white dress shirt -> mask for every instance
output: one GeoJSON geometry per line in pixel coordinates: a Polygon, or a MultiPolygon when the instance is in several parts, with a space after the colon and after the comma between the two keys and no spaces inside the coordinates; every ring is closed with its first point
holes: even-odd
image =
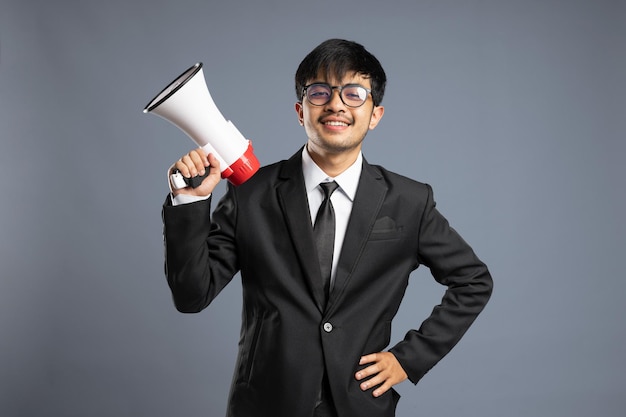
{"type": "Polygon", "coordinates": [[[362,154],[359,152],[357,159],[351,166],[335,178],[330,177],[319,168],[311,158],[305,146],[302,153],[302,168],[312,224],[314,224],[317,213],[324,198],[324,193],[319,184],[323,182],[329,182],[336,181],[339,186],[331,196],[331,200],[335,213],[335,223],[336,227],[331,276],[331,289],[333,288],[336,271],[337,263],[343,244],[350,216],[355,195],[357,190],[362,168],[362,154]]]}

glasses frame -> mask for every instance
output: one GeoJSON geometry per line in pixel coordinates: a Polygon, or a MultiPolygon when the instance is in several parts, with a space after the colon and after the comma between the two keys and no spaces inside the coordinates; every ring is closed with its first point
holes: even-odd
{"type": "Polygon", "coordinates": [[[340,99],[345,106],[352,108],[356,108],[360,107],[367,102],[367,96],[371,95],[371,89],[366,88],[359,84],[354,83],[346,84],[342,86],[332,86],[327,83],[315,82],[317,83],[312,83],[303,87],[303,95],[311,105],[318,106],[323,106],[328,104],[332,99],[332,95],[333,90],[338,89],[340,99]],[[361,104],[355,106],[349,104],[345,101],[342,93],[344,89],[351,87],[357,87],[361,88],[366,91],[367,95],[361,104]],[[317,85],[326,86],[330,88],[331,92],[326,102],[319,104],[313,103],[309,98],[307,92],[308,88],[317,85]]]}

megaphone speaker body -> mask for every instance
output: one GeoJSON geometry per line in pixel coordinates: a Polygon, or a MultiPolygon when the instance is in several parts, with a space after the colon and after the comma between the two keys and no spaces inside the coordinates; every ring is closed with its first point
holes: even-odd
{"type": "Polygon", "coordinates": [[[255,155],[250,141],[244,138],[232,122],[226,120],[215,105],[207,87],[202,69],[202,63],[197,63],[178,77],[156,96],[144,109],[144,113],[153,113],[175,125],[208,153],[213,153],[220,162],[221,176],[235,185],[240,185],[253,176],[259,168],[260,164],[255,155]]]}

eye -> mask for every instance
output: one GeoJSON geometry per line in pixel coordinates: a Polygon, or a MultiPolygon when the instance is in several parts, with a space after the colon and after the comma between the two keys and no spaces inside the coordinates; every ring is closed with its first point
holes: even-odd
{"type": "Polygon", "coordinates": [[[360,102],[364,101],[367,97],[367,91],[363,87],[357,86],[351,86],[347,87],[343,90],[345,99],[356,102],[360,102]]]}
{"type": "Polygon", "coordinates": [[[320,85],[311,85],[307,90],[309,97],[314,98],[325,98],[329,96],[330,94],[330,90],[326,86],[320,85]]]}

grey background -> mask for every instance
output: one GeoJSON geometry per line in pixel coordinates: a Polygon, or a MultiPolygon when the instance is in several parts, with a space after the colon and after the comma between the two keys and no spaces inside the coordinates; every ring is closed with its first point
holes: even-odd
{"type": "MultiPolygon", "coordinates": [[[[207,82],[217,106],[253,143],[262,164],[291,156],[306,140],[294,112],[293,73],[304,55],[325,38],[342,37],[361,42],[382,61],[389,77],[384,121],[367,137],[364,152],[369,161],[433,185],[439,208],[489,265],[496,283],[493,300],[461,343],[416,386],[403,382],[398,416],[623,416],[626,403],[624,300],[626,285],[622,263],[625,252],[626,12],[625,1],[591,0],[463,1],[244,1],[0,0],[0,196],[0,416],[218,416],[224,413],[239,333],[240,285],[236,279],[206,311],[193,316],[175,312],[163,275],[160,207],[166,193],[166,168],[194,145],[181,131],[155,116],[142,114],[143,107],[165,85],[195,61],[204,61],[207,82]]],[[[394,342],[426,316],[443,294],[425,269],[417,270],[394,326],[394,342]]]]}

